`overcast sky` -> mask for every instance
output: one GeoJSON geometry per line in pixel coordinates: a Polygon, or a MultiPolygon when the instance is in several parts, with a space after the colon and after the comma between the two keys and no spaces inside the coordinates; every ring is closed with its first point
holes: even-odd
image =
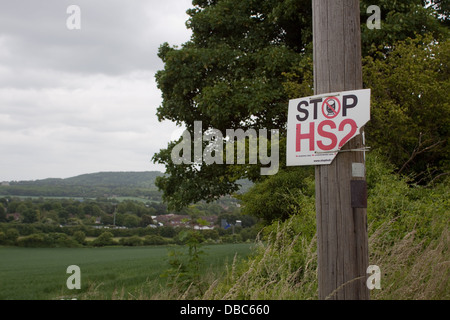
{"type": "Polygon", "coordinates": [[[158,47],[164,42],[174,45],[179,45],[189,40],[191,32],[184,27],[187,19],[186,10],[191,7],[191,0],[35,0],[0,0],[0,181],[44,179],[49,177],[64,178],[86,173],[110,171],[139,171],[164,170],[164,166],[157,166],[150,161],[153,154],[166,146],[176,130],[175,124],[170,122],[157,122],[156,109],[161,103],[161,93],[156,86],[154,74],[164,66],[157,56],[158,47]],[[69,5],[77,5],[80,9],[80,29],[69,29],[66,25],[76,26],[76,16],[73,11],[67,12],[69,5]]]}

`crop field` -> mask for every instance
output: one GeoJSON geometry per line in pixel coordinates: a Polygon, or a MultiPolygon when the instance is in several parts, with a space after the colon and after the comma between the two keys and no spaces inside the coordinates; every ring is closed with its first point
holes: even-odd
{"type": "MultiPolygon", "coordinates": [[[[82,297],[86,297],[86,293],[95,292],[94,298],[107,299],[114,297],[114,293],[121,292],[124,299],[132,299],[137,297],[142,290],[147,291],[149,298],[164,286],[166,280],[160,276],[168,269],[168,253],[174,247],[162,246],[147,247],[113,247],[91,248],[34,248],[0,247],[0,299],[29,300],[68,299],[82,297]],[[66,272],[69,265],[77,265],[80,269],[81,289],[68,290],[66,283],[71,274],[66,272]]],[[[201,247],[205,251],[204,260],[204,272],[211,271],[217,274],[225,270],[225,266],[232,263],[234,256],[245,257],[251,252],[251,244],[224,244],[201,247]]]]}

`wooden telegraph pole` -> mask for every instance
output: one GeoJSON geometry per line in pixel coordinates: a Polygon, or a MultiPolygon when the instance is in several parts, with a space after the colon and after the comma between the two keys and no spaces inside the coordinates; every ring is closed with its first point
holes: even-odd
{"type": "MultiPolygon", "coordinates": [[[[343,299],[350,300],[369,299],[369,293],[366,283],[366,270],[368,266],[368,243],[366,210],[364,202],[365,172],[364,153],[359,150],[349,152],[340,152],[330,165],[316,166],[316,213],[318,244],[318,261],[319,299],[343,299]],[[355,193],[363,194],[362,200],[355,193]]],[[[312,0],[313,8],[314,77],[315,95],[336,92],[362,89],[361,37],[360,32],[360,9],[358,0],[312,0]]],[[[363,148],[362,136],[358,135],[347,143],[340,151],[363,148]]]]}

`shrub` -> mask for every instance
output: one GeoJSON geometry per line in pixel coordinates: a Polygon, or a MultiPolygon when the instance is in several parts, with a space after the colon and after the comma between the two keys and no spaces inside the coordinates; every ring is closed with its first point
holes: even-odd
{"type": "Polygon", "coordinates": [[[10,245],[15,245],[17,240],[19,236],[19,234],[18,230],[14,228],[9,228],[11,229],[6,230],[5,235],[5,243],[3,244],[10,245]]]}
{"type": "Polygon", "coordinates": [[[143,244],[143,240],[138,236],[134,236],[122,238],[119,240],[119,244],[121,245],[128,246],[140,246],[143,244]]]}
{"type": "Polygon", "coordinates": [[[76,240],[63,233],[51,233],[47,234],[47,240],[48,244],[46,244],[50,247],[79,247],[80,245],[76,240]]]}
{"type": "Polygon", "coordinates": [[[208,239],[217,240],[219,239],[219,232],[215,229],[211,230],[201,230],[201,232],[204,238],[208,239]]]}
{"type": "Polygon", "coordinates": [[[163,245],[168,244],[168,241],[162,237],[158,235],[148,235],[144,237],[144,242],[143,240],[144,245],[163,245]]]}
{"type": "Polygon", "coordinates": [[[243,242],[251,241],[255,241],[256,238],[258,234],[258,230],[256,226],[255,226],[248,228],[244,228],[240,233],[241,237],[243,242]]]}
{"type": "Polygon", "coordinates": [[[81,246],[74,240],[67,235],[63,233],[50,233],[46,234],[42,233],[36,233],[17,239],[17,245],[21,247],[77,247],[81,246]]]}
{"type": "Polygon", "coordinates": [[[242,242],[242,238],[240,234],[233,234],[231,235],[226,235],[221,237],[221,241],[224,243],[238,243],[242,242]]]}
{"type": "Polygon", "coordinates": [[[314,195],[314,174],[311,168],[301,167],[291,167],[285,170],[281,170],[275,175],[269,176],[260,182],[252,186],[249,191],[237,197],[243,202],[242,214],[249,215],[263,219],[268,224],[277,220],[286,220],[291,216],[300,212],[307,214],[309,210],[309,206],[305,206],[300,202],[309,202],[314,195]],[[295,192],[295,198],[291,195],[295,192]]]}
{"type": "Polygon", "coordinates": [[[6,236],[4,232],[2,231],[0,231],[0,245],[5,244],[6,244],[6,236]]]}
{"type": "Polygon", "coordinates": [[[114,235],[110,232],[108,231],[104,231],[106,232],[101,233],[96,239],[92,241],[92,245],[95,246],[103,246],[112,245],[116,244],[114,240],[113,239],[114,235]]]}
{"type": "Polygon", "coordinates": [[[86,235],[83,231],[79,230],[77,231],[75,231],[73,235],[74,240],[78,242],[80,244],[85,244],[86,240],[86,235]]]}
{"type": "Polygon", "coordinates": [[[17,241],[17,245],[21,247],[45,247],[49,246],[50,242],[47,235],[42,233],[35,233],[37,234],[32,234],[18,239],[17,241]]]}

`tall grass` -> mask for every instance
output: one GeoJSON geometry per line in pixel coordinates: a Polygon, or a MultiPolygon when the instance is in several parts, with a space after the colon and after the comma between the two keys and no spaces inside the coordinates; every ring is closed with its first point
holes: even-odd
{"type": "Polygon", "coordinates": [[[222,282],[213,284],[202,298],[207,299],[222,299],[269,300],[277,299],[286,300],[293,299],[300,300],[313,298],[317,290],[317,272],[316,239],[314,238],[310,241],[300,235],[290,236],[294,219],[290,218],[286,223],[278,223],[276,230],[270,234],[266,242],[259,240],[255,254],[252,258],[239,264],[235,260],[228,270],[227,274],[222,282]]]}
{"type": "Polygon", "coordinates": [[[368,158],[368,182],[370,183],[368,215],[369,223],[369,241],[370,263],[380,266],[382,274],[382,289],[372,291],[372,299],[391,299],[395,300],[410,299],[450,299],[450,256],[449,247],[450,233],[449,229],[450,217],[450,180],[448,179],[440,184],[432,186],[418,186],[410,184],[407,179],[390,173],[390,169],[379,157],[375,155],[368,158]]]}
{"type": "Polygon", "coordinates": [[[407,300],[446,300],[450,299],[450,257],[448,249],[450,237],[449,230],[444,230],[440,237],[428,243],[424,240],[416,241],[416,230],[412,231],[391,245],[386,245],[386,240],[378,230],[369,240],[371,256],[371,263],[379,266],[382,272],[381,289],[372,291],[372,299],[407,300]]]}
{"type": "MultiPolygon", "coordinates": [[[[228,267],[227,276],[220,282],[214,282],[204,296],[198,298],[207,299],[243,299],[256,300],[265,299],[272,300],[276,299],[287,300],[292,299],[305,300],[318,298],[316,237],[308,242],[305,237],[299,236],[292,238],[286,237],[295,217],[285,223],[279,224],[276,235],[266,242],[260,242],[254,257],[243,263],[234,263],[228,267]]],[[[380,290],[375,289],[371,291],[371,299],[406,300],[423,299],[427,300],[442,299],[446,300],[450,299],[450,265],[449,246],[450,234],[448,230],[444,230],[440,237],[431,241],[417,240],[415,230],[394,241],[384,236],[390,228],[395,228],[395,222],[385,224],[373,231],[369,239],[370,255],[370,264],[378,265],[382,273],[380,290]]]]}
{"type": "MultiPolygon", "coordinates": [[[[373,155],[368,158],[369,207],[368,207],[370,264],[378,265],[381,270],[381,290],[375,289],[371,291],[371,299],[390,299],[394,300],[411,299],[450,299],[450,263],[449,240],[450,205],[449,180],[431,188],[411,185],[406,179],[393,174],[391,170],[379,156],[373,155]]],[[[285,222],[277,222],[267,228],[258,241],[253,255],[246,261],[235,261],[227,267],[227,272],[222,278],[212,281],[206,293],[194,298],[201,299],[318,299],[316,236],[310,232],[315,213],[312,209],[315,199],[307,199],[300,193],[288,192],[286,196],[293,197],[290,202],[298,201],[300,211],[285,222]]]]}

